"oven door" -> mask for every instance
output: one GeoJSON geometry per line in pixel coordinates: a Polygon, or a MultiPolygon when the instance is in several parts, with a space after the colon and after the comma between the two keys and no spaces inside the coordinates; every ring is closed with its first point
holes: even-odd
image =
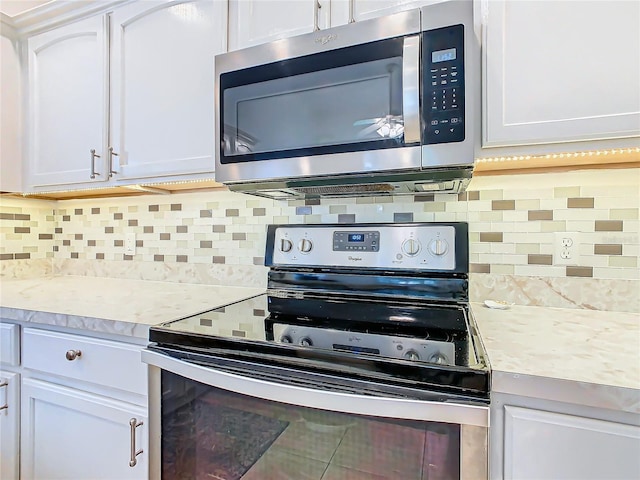
{"type": "Polygon", "coordinates": [[[157,351],[145,350],[142,359],[150,365],[150,478],[175,479],[213,478],[226,480],[379,479],[487,479],[488,406],[462,404],[411,398],[407,393],[394,395],[392,391],[370,385],[351,385],[342,379],[303,373],[298,371],[200,355],[187,355],[183,358],[176,358],[157,351]]]}
{"type": "Polygon", "coordinates": [[[421,165],[420,138],[421,133],[419,107],[420,11],[412,10],[391,16],[288,39],[216,57],[217,84],[216,89],[217,134],[216,180],[227,183],[364,172],[419,169],[421,165]]]}

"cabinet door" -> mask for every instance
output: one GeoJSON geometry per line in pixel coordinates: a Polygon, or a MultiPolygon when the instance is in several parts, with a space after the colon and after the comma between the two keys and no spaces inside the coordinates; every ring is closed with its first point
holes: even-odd
{"type": "Polygon", "coordinates": [[[0,371],[0,444],[2,447],[0,450],[0,478],[8,480],[18,480],[19,476],[19,428],[20,406],[20,394],[19,375],[15,373],[0,371]]]}
{"type": "Polygon", "coordinates": [[[328,28],[331,6],[331,0],[229,0],[229,50],[235,50],[305,33],[313,32],[316,24],[320,29],[328,28]]]}
{"type": "Polygon", "coordinates": [[[29,38],[28,43],[29,89],[29,165],[28,182],[29,186],[55,185],[104,181],[108,179],[105,171],[106,119],[108,104],[107,86],[106,82],[108,69],[106,17],[99,16],[84,20],[29,38]],[[101,157],[92,162],[91,150],[101,157]]]}
{"type": "Polygon", "coordinates": [[[21,468],[23,478],[36,479],[78,479],[82,478],[101,479],[148,479],[147,444],[147,414],[144,409],[116,400],[32,379],[25,378],[22,385],[21,468]],[[136,465],[130,467],[131,456],[133,448],[144,451],[135,457],[136,465]],[[130,419],[143,422],[131,435],[130,419]],[[135,437],[135,446],[131,445],[135,437]]]}
{"type": "Polygon", "coordinates": [[[504,479],[517,479],[556,480],[563,479],[623,479],[640,478],[640,427],[612,422],[513,406],[505,406],[504,435],[504,479]]]}
{"type": "Polygon", "coordinates": [[[331,25],[334,26],[348,23],[352,20],[356,22],[395,13],[414,8],[419,8],[423,6],[444,1],[442,0],[351,0],[337,0],[333,0],[331,6],[331,25]]]}
{"type": "Polygon", "coordinates": [[[624,1],[548,1],[487,1],[484,49],[484,146],[534,144],[636,136],[640,133],[640,3],[624,1]]]}
{"type": "Polygon", "coordinates": [[[21,134],[20,127],[21,109],[20,64],[17,49],[19,43],[4,36],[0,36],[0,86],[0,106],[0,142],[2,153],[2,160],[0,164],[0,191],[7,192],[23,192],[22,179],[22,168],[23,162],[20,141],[21,134]]]}
{"type": "Polygon", "coordinates": [[[214,116],[214,56],[226,49],[226,3],[221,0],[139,2],[117,9],[112,15],[112,107],[111,124],[112,146],[118,155],[113,160],[114,179],[125,179],[213,172],[215,165],[213,154],[214,134],[213,120],[214,116]]]}

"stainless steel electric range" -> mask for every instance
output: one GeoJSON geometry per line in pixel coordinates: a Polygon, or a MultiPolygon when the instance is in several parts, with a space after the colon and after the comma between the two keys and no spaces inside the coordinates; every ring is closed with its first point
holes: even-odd
{"type": "Polygon", "coordinates": [[[156,380],[157,416],[152,412],[152,462],[161,478],[281,479],[286,478],[339,478],[424,479],[487,478],[487,438],[490,373],[488,362],[468,305],[468,231],[466,223],[409,223],[401,224],[274,225],[268,226],[265,262],[269,268],[267,293],[223,307],[151,328],[149,348],[142,354],[156,380]]]}

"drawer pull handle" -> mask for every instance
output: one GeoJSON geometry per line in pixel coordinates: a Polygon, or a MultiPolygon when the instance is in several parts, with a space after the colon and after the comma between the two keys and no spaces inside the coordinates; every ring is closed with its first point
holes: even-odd
{"type": "Polygon", "coordinates": [[[137,456],[143,453],[143,449],[136,450],[136,428],[145,424],[141,420],[139,423],[135,417],[130,419],[129,423],[130,427],[130,432],[131,438],[130,442],[131,448],[131,452],[129,466],[131,467],[135,467],[137,463],[137,456]]]}
{"type": "MultiPolygon", "coordinates": [[[[0,380],[0,388],[3,387],[7,387],[8,385],[8,381],[6,380],[0,380]]],[[[0,406],[0,411],[7,409],[8,409],[8,403],[4,403],[6,404],[0,406]]]]}
{"type": "Polygon", "coordinates": [[[68,350],[65,355],[67,360],[72,361],[80,357],[81,357],[82,353],[80,350],[68,350]]]}

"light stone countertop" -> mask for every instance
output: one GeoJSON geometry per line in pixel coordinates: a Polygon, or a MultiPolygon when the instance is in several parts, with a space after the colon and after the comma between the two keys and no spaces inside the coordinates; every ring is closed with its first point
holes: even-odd
{"type": "MultiPolygon", "coordinates": [[[[640,314],[527,306],[513,306],[506,310],[490,309],[479,303],[472,303],[472,310],[492,368],[492,391],[640,413],[640,314]]],[[[147,339],[149,326],[199,313],[263,293],[262,288],[194,284],[78,276],[51,276],[20,280],[1,280],[0,285],[0,319],[55,326],[147,339]]]]}
{"type": "Polygon", "coordinates": [[[507,310],[491,309],[480,303],[472,303],[472,311],[488,355],[492,370],[492,392],[512,394],[640,413],[640,314],[631,313],[525,306],[512,306],[507,310]]]}
{"type": "Polygon", "coordinates": [[[0,285],[0,315],[2,319],[87,330],[97,332],[148,339],[149,326],[195,314],[263,293],[263,288],[193,284],[78,276],[50,276],[37,278],[16,280],[1,280],[0,285]]]}

